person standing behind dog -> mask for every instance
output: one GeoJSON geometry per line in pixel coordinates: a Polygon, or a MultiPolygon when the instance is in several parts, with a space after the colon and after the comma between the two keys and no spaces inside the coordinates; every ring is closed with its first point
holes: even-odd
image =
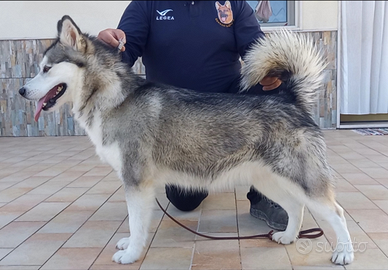
{"type": "MultiPolygon", "coordinates": [[[[118,47],[121,41],[125,43],[122,52],[123,61],[132,66],[140,56],[146,68],[146,78],[150,81],[157,82],[201,92],[238,93],[239,89],[241,64],[240,57],[244,60],[244,55],[254,41],[265,37],[251,7],[244,1],[215,1],[132,1],[128,6],[122,16],[117,29],[105,29],[98,34],[98,38],[111,46],[118,47]]],[[[252,216],[264,220],[272,229],[285,230],[288,220],[287,213],[278,205],[251,187],[247,197],[251,202],[250,212],[252,216]]],[[[209,195],[205,191],[187,191],[173,185],[169,185],[165,187],[167,197],[175,207],[183,211],[190,211],[194,209],[209,195]]],[[[266,77],[257,85],[243,94],[265,95],[277,94],[283,86],[280,80],[275,77],[266,77]]]]}

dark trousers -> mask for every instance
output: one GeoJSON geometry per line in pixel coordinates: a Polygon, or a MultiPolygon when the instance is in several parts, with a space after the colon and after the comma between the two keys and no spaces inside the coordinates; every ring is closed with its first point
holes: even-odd
{"type": "MultiPolygon", "coordinates": [[[[167,185],[165,189],[166,189],[166,196],[175,207],[182,211],[191,211],[198,207],[203,200],[208,196],[208,191],[200,191],[186,190],[180,187],[173,185],[167,185]]],[[[276,89],[269,91],[263,91],[260,85],[253,87],[243,94],[252,95],[268,95],[277,94],[285,88],[283,84],[276,89]]],[[[247,194],[247,198],[250,200],[251,204],[255,204],[261,200],[264,196],[258,190],[251,186],[250,190],[247,194]]]]}
{"type": "MultiPolygon", "coordinates": [[[[165,185],[166,192],[166,196],[174,206],[178,209],[182,211],[191,211],[197,208],[200,204],[208,195],[208,191],[189,191],[177,186],[173,185],[165,185]]],[[[250,200],[251,204],[255,204],[261,200],[264,195],[263,195],[257,190],[252,186],[251,186],[250,190],[247,194],[247,198],[250,200]]]]}

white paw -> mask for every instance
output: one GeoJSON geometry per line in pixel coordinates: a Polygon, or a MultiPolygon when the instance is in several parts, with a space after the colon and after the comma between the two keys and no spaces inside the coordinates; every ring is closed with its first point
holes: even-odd
{"type": "Polygon", "coordinates": [[[351,244],[346,244],[338,245],[338,243],[336,249],[333,253],[331,261],[336,264],[341,265],[345,265],[351,263],[354,259],[354,255],[353,248],[351,244]]]}
{"type": "Polygon", "coordinates": [[[117,242],[116,247],[117,249],[124,250],[128,248],[130,241],[130,237],[126,237],[121,239],[117,242]]]}
{"type": "Polygon", "coordinates": [[[131,252],[127,252],[126,250],[122,250],[118,251],[113,255],[112,260],[113,261],[117,263],[124,264],[130,264],[138,260],[138,256],[133,255],[131,252]]]}
{"type": "Polygon", "coordinates": [[[289,244],[293,243],[296,239],[297,238],[286,233],[286,231],[281,231],[283,232],[277,232],[272,235],[272,240],[280,244],[289,244]]]}

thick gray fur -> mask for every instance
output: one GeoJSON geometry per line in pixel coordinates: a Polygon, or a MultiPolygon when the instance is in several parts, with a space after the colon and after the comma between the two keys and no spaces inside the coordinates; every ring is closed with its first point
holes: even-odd
{"type": "Polygon", "coordinates": [[[325,65],[311,41],[297,34],[285,31],[277,32],[264,41],[258,42],[248,54],[242,73],[242,88],[247,89],[268,74],[276,74],[283,78],[288,90],[278,95],[258,96],[235,94],[207,94],[146,81],[133,73],[127,65],[121,62],[121,58],[117,51],[95,38],[82,33],[69,16],[65,16],[58,22],[58,40],[47,50],[42,65],[48,65],[52,69],[34,82],[26,84],[27,93],[25,97],[31,99],[41,99],[45,93],[39,94],[45,83],[44,76],[54,76],[56,70],[70,70],[70,80],[58,81],[67,84],[66,93],[56,102],[72,101],[75,118],[87,132],[102,160],[112,165],[125,186],[131,237],[120,240],[117,246],[120,250],[112,258],[119,263],[131,263],[140,258],[150,222],[155,189],[169,183],[180,185],[188,189],[220,190],[239,184],[254,185],[267,196],[280,204],[289,214],[289,223],[285,232],[274,233],[273,240],[286,245],[295,241],[302,222],[304,205],[326,218],[334,228],[338,238],[349,250],[335,250],[331,261],[338,264],[347,264],[353,260],[353,252],[342,208],[335,202],[332,177],[326,159],[326,145],[321,131],[312,118],[311,109],[321,82],[321,73],[325,65]]]}

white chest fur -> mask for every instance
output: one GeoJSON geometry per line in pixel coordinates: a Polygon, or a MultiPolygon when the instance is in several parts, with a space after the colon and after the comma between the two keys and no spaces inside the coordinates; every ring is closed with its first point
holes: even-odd
{"type": "Polygon", "coordinates": [[[120,173],[122,168],[121,153],[120,148],[118,142],[114,142],[107,145],[103,145],[102,123],[101,119],[100,112],[97,111],[93,116],[93,120],[91,126],[86,126],[86,119],[82,119],[83,117],[80,118],[81,126],[84,127],[91,141],[95,145],[96,153],[100,158],[102,162],[107,163],[117,172],[120,173]]]}

